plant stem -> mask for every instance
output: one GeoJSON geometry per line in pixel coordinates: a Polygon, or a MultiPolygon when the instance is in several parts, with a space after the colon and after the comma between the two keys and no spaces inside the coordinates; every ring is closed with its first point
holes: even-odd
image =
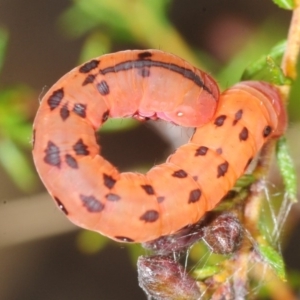
{"type": "Polygon", "coordinates": [[[284,54],[281,66],[285,75],[290,78],[294,80],[297,76],[297,72],[296,67],[299,53],[300,43],[300,3],[298,3],[298,6],[294,9],[290,26],[288,36],[286,50],[284,54]]]}
{"type": "MultiPolygon", "coordinates": [[[[282,70],[286,77],[290,78],[293,80],[295,80],[297,76],[297,63],[299,54],[300,46],[300,0],[295,1],[296,8],[293,11],[291,22],[288,35],[286,48],[281,65],[282,70]]],[[[288,97],[290,90],[290,86],[284,86],[280,88],[285,102],[287,102],[288,97]]]]}

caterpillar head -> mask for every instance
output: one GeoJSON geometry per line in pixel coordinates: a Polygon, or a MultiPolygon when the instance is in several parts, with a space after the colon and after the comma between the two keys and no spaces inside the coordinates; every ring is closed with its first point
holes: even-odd
{"type": "Polygon", "coordinates": [[[213,79],[206,73],[202,72],[201,75],[203,82],[204,86],[200,91],[197,97],[189,97],[188,92],[183,96],[184,100],[171,111],[158,112],[157,115],[160,118],[166,121],[174,123],[174,124],[186,127],[200,127],[212,120],[216,110],[218,104],[220,93],[217,85],[213,79]]]}

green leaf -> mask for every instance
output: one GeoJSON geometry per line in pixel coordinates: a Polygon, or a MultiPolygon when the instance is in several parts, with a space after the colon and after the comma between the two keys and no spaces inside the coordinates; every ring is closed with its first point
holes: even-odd
{"type": "Polygon", "coordinates": [[[266,55],[261,56],[258,60],[250,64],[245,70],[242,76],[242,80],[261,80],[269,82],[278,85],[283,85],[291,83],[289,79],[285,77],[280,67],[281,60],[286,47],[286,41],[282,41],[271,49],[271,51],[266,55]]]}
{"type": "Polygon", "coordinates": [[[59,24],[68,35],[74,37],[78,37],[95,29],[100,30],[102,34],[106,35],[113,41],[126,42],[127,48],[129,42],[144,48],[160,48],[166,51],[174,52],[176,48],[176,54],[193,64],[200,67],[198,58],[190,48],[170,21],[167,14],[167,8],[171,0],[141,0],[137,1],[127,0],[92,0],[86,1],[78,0],[74,0],[74,5],[65,12],[62,16],[59,24]]]}
{"type": "MultiPolygon", "coordinates": [[[[247,69],[252,65],[251,63],[257,60],[258,57],[261,57],[262,64],[266,65],[266,57],[265,53],[268,53],[274,44],[278,43],[278,40],[282,40],[286,35],[286,30],[283,26],[278,28],[278,20],[268,19],[257,31],[253,33],[243,45],[238,52],[236,52],[226,67],[222,69],[218,76],[218,82],[225,87],[231,86],[233,84],[241,80],[241,74],[245,73],[245,69],[247,66],[246,74],[242,76],[242,80],[254,80],[253,72],[256,77],[256,72],[260,70],[265,68],[261,67],[261,63],[254,67],[249,69],[249,75],[247,69]],[[274,25],[276,28],[276,33],[274,30],[274,25]],[[259,70],[254,69],[256,68],[259,70]]],[[[281,59],[278,56],[278,62],[276,58],[276,63],[280,63],[281,59]]],[[[261,81],[263,77],[259,79],[259,75],[256,79],[261,81]]],[[[282,55],[282,49],[276,51],[281,51],[281,57],[282,55]]]]}
{"type": "Polygon", "coordinates": [[[285,188],[285,190],[289,198],[292,202],[297,202],[297,179],[296,170],[287,145],[286,140],[283,136],[282,138],[281,138],[277,141],[276,152],[277,160],[280,172],[282,176],[285,188]]]}
{"type": "Polygon", "coordinates": [[[203,280],[216,274],[220,272],[222,269],[220,265],[206,265],[202,267],[193,271],[193,277],[197,279],[198,280],[203,280]]]}
{"type": "Polygon", "coordinates": [[[2,28],[0,28],[0,72],[3,66],[5,54],[7,46],[8,40],[8,32],[2,28]]]}
{"type": "Polygon", "coordinates": [[[265,262],[274,270],[276,274],[280,279],[285,281],[286,280],[285,267],[284,262],[282,257],[275,249],[268,245],[263,244],[259,244],[258,247],[261,254],[265,262]]]}
{"type": "Polygon", "coordinates": [[[59,24],[66,33],[72,37],[79,37],[91,30],[101,26],[102,33],[107,33],[108,35],[118,37],[119,40],[128,41],[132,40],[131,35],[128,29],[129,22],[128,18],[133,19],[131,14],[127,14],[130,9],[130,3],[126,5],[127,0],[123,1],[115,0],[105,1],[107,0],[94,0],[84,1],[78,0],[80,1],[75,1],[74,5],[65,12],[60,20],[59,24]]]}
{"type": "Polygon", "coordinates": [[[289,10],[292,10],[295,6],[294,0],[273,0],[273,2],[281,8],[289,10]]]}
{"type": "Polygon", "coordinates": [[[33,124],[21,122],[23,123],[16,124],[12,124],[12,126],[5,128],[6,130],[5,135],[10,139],[22,146],[27,148],[31,148],[32,146],[31,142],[32,136],[32,125],[33,124]]]}
{"type": "Polygon", "coordinates": [[[12,141],[8,139],[2,139],[0,142],[0,162],[4,168],[19,188],[27,192],[32,191],[35,186],[37,179],[35,174],[30,166],[26,157],[12,141]]]}
{"type": "Polygon", "coordinates": [[[32,90],[25,86],[20,85],[0,90],[0,135],[10,139],[28,148],[31,146],[30,143],[32,132],[31,116],[31,112],[28,107],[30,103],[26,100],[36,97],[32,90]]]}
{"type": "Polygon", "coordinates": [[[242,176],[237,180],[236,184],[235,182],[235,187],[240,188],[246,188],[250,186],[251,184],[255,182],[256,178],[251,174],[246,174],[242,176]]]}
{"type": "Polygon", "coordinates": [[[111,48],[111,41],[108,35],[103,34],[101,31],[96,31],[90,35],[89,36],[85,42],[80,56],[80,63],[82,63],[91,59],[92,58],[99,56],[106,53],[109,53],[111,48]]]}
{"type": "Polygon", "coordinates": [[[275,61],[271,56],[267,56],[266,58],[266,62],[268,67],[267,70],[269,73],[269,82],[276,85],[291,85],[292,81],[289,78],[285,77],[285,76],[280,66],[275,61]]]}

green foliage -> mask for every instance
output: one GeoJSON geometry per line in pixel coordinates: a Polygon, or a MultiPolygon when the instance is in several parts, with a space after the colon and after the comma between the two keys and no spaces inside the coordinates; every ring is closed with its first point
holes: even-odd
{"type": "MultiPolygon", "coordinates": [[[[124,1],[114,0],[109,1],[103,0],[93,0],[87,1],[73,0],[74,4],[62,15],[59,22],[60,26],[65,33],[74,38],[88,33],[104,35],[107,37],[105,44],[108,45],[113,41],[117,41],[120,43],[129,43],[144,48],[162,48],[164,51],[173,52],[194,64],[199,66],[199,61],[196,55],[180,35],[170,21],[167,15],[167,10],[170,0],[154,0],[150,1],[146,0],[122,0],[124,1]]],[[[98,50],[101,55],[102,46],[98,50]]]]}
{"type": "Polygon", "coordinates": [[[110,52],[111,44],[111,39],[106,35],[98,31],[95,31],[88,36],[83,46],[80,57],[79,61],[82,63],[87,61],[93,58],[101,55],[110,52]]]}
{"type": "Polygon", "coordinates": [[[166,7],[170,0],[157,0],[149,1],[145,0],[137,1],[130,1],[126,0],[122,1],[116,0],[107,1],[103,0],[98,0],[82,1],[78,0],[73,3],[75,4],[64,14],[62,21],[62,28],[66,28],[68,33],[74,36],[79,36],[99,26],[103,26],[107,33],[120,41],[148,41],[155,31],[159,36],[165,27],[172,27],[166,15],[166,7]],[[156,28],[151,27],[156,23],[156,28]],[[158,32],[154,30],[158,28],[158,32]],[[147,32],[149,36],[145,36],[147,32]]]}
{"type": "Polygon", "coordinates": [[[260,80],[272,83],[272,84],[279,85],[291,84],[291,81],[285,77],[280,66],[279,66],[284,52],[286,47],[286,41],[282,41],[270,50],[268,54],[263,56],[259,59],[249,65],[245,70],[242,76],[242,80],[260,80]]]}
{"type": "MultiPolygon", "coordinates": [[[[36,174],[28,160],[28,156],[23,150],[31,147],[32,124],[30,123],[29,116],[29,112],[26,106],[27,105],[25,100],[29,100],[33,95],[32,91],[28,88],[22,85],[17,85],[12,87],[0,89],[0,163],[18,187],[22,190],[26,192],[32,191],[36,184],[37,180],[36,174]]],[[[0,71],[3,65],[8,41],[8,32],[0,28],[0,71]]]]}
{"type": "Polygon", "coordinates": [[[289,198],[292,202],[297,202],[297,179],[295,166],[290,154],[289,151],[286,141],[287,140],[283,137],[278,140],[276,148],[276,152],[278,165],[282,176],[285,188],[285,191],[289,198]]]}
{"type": "Polygon", "coordinates": [[[193,275],[198,281],[203,280],[212,276],[222,271],[222,266],[218,265],[212,265],[206,264],[206,265],[193,271],[193,275]]]}
{"type": "Polygon", "coordinates": [[[278,277],[282,280],[286,280],[285,267],[283,259],[281,254],[278,253],[275,249],[270,246],[263,243],[258,245],[259,250],[263,260],[272,268],[278,277]]]}
{"type": "Polygon", "coordinates": [[[35,185],[34,183],[36,179],[35,173],[33,171],[31,166],[28,161],[24,155],[23,151],[21,151],[17,144],[10,139],[6,139],[4,138],[0,140],[0,162],[11,178],[19,188],[23,190],[28,192],[32,190],[35,185]]]}
{"type": "Polygon", "coordinates": [[[5,29],[1,28],[0,29],[0,73],[2,68],[5,56],[8,40],[8,33],[5,29]]]}
{"type": "Polygon", "coordinates": [[[268,19],[260,28],[259,30],[253,33],[243,47],[238,50],[227,65],[223,67],[217,75],[218,80],[223,86],[228,87],[241,80],[266,80],[271,75],[267,75],[269,71],[265,71],[268,66],[266,62],[266,57],[273,57],[278,65],[285,47],[285,43],[281,43],[274,47],[274,44],[278,44],[278,40],[282,40],[286,33],[284,27],[279,27],[275,33],[274,30],[274,26],[277,26],[277,21],[273,19],[268,19]],[[256,57],[260,57],[259,61],[256,57]]]}
{"type": "Polygon", "coordinates": [[[295,3],[294,1],[296,0],[273,0],[273,2],[279,6],[279,7],[284,9],[291,10],[295,7],[295,3]]]}

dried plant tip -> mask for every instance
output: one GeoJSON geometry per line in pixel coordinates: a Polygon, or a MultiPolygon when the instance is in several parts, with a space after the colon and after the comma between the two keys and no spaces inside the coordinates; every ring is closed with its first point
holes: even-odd
{"type": "Polygon", "coordinates": [[[193,278],[189,276],[181,265],[167,256],[159,256],[145,257],[141,256],[138,260],[137,267],[138,265],[138,274],[139,284],[149,297],[153,297],[157,300],[165,300],[169,299],[178,300],[195,300],[201,298],[201,294],[196,282],[193,278]]]}

